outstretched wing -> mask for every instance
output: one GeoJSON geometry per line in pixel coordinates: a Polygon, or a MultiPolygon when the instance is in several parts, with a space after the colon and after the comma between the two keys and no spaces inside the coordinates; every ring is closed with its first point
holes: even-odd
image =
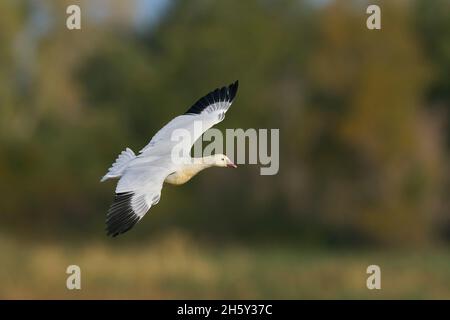
{"type": "Polygon", "coordinates": [[[116,236],[129,230],[139,221],[140,221],[151,207],[159,202],[164,179],[171,173],[171,169],[163,158],[147,161],[144,161],[149,159],[135,159],[126,170],[120,179],[117,185],[114,201],[108,212],[106,222],[106,229],[108,235],[116,236]]]}
{"type": "Polygon", "coordinates": [[[170,152],[174,145],[178,143],[177,141],[172,141],[172,135],[175,130],[180,129],[184,129],[189,132],[190,138],[183,147],[188,155],[190,150],[197,139],[207,130],[224,119],[226,113],[232,104],[237,93],[238,87],[238,80],[232,84],[226,87],[219,88],[212,91],[197,101],[182,115],[175,118],[157,132],[148,144],[139,152],[144,155],[150,154],[155,155],[161,155],[165,153],[170,152]]]}

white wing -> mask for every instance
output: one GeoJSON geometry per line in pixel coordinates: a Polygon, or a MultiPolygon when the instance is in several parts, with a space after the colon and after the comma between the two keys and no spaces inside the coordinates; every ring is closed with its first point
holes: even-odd
{"type": "Polygon", "coordinates": [[[172,165],[163,158],[153,159],[149,161],[143,161],[149,159],[143,159],[135,158],[125,171],[117,184],[115,198],[107,214],[106,227],[108,235],[116,236],[129,230],[141,219],[152,206],[157,204],[160,199],[162,186],[165,179],[173,170],[172,165]]]}
{"type": "Polygon", "coordinates": [[[226,87],[219,88],[209,93],[197,101],[186,113],[171,120],[168,124],[158,131],[148,144],[139,152],[143,155],[151,154],[154,155],[172,151],[172,148],[180,141],[173,141],[172,135],[176,129],[183,129],[188,131],[190,135],[190,139],[188,139],[183,147],[185,154],[189,154],[193,144],[207,130],[224,119],[227,111],[232,104],[238,89],[238,81],[226,87]]]}
{"type": "Polygon", "coordinates": [[[224,119],[226,112],[231,105],[238,89],[238,80],[229,86],[214,90],[199,100],[183,115],[176,117],[156,133],[148,145],[141,150],[139,155],[129,161],[127,166],[123,171],[117,185],[115,199],[108,212],[106,223],[108,235],[116,236],[129,230],[141,219],[151,207],[159,202],[162,187],[166,177],[177,170],[178,165],[172,162],[171,154],[173,147],[180,141],[172,141],[172,133],[178,129],[186,129],[190,134],[190,139],[181,147],[189,154],[193,144],[205,131],[224,119]],[[201,130],[197,130],[196,125],[201,124],[201,130]]]}

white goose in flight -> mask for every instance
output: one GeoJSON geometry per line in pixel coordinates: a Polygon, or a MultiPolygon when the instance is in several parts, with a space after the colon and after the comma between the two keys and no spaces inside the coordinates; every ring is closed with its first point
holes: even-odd
{"type": "Polygon", "coordinates": [[[120,178],[117,184],[114,201],[107,214],[106,225],[107,234],[114,237],[131,229],[136,223],[142,219],[148,210],[159,202],[162,188],[164,182],[176,185],[184,184],[200,171],[212,166],[237,168],[236,166],[226,155],[218,154],[201,158],[189,158],[187,162],[179,163],[172,160],[172,151],[175,146],[180,143],[171,139],[174,130],[183,129],[190,133],[191,137],[181,144],[183,154],[189,155],[193,144],[205,131],[223,120],[236,95],[238,88],[238,81],[226,87],[216,89],[200,99],[188,109],[186,113],[173,119],[155,134],[149,143],[136,155],[132,150],[128,148],[120,154],[101,181],[113,178],[120,178]],[[194,130],[194,122],[202,123],[202,130],[194,130]]]}

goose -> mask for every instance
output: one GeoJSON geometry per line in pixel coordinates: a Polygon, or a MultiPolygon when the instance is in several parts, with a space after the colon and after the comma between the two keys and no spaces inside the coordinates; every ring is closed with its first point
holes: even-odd
{"type": "Polygon", "coordinates": [[[175,117],[155,134],[150,141],[137,155],[129,148],[122,151],[105,175],[101,178],[101,182],[115,178],[119,179],[116,186],[114,199],[108,211],[106,218],[106,231],[108,236],[115,237],[128,231],[132,228],[142,219],[152,206],[156,205],[160,200],[162,187],[164,183],[175,185],[184,184],[201,171],[210,167],[229,167],[234,168],[238,167],[224,154],[217,154],[200,158],[193,158],[189,156],[191,148],[197,139],[207,130],[224,119],[226,113],[234,101],[238,88],[238,80],[228,86],[215,89],[198,100],[182,115],[175,117]],[[192,137],[181,143],[181,149],[186,156],[186,161],[173,161],[172,150],[178,142],[172,140],[172,133],[178,129],[185,129],[192,137]],[[194,130],[196,121],[202,123],[201,130],[194,130]]]}

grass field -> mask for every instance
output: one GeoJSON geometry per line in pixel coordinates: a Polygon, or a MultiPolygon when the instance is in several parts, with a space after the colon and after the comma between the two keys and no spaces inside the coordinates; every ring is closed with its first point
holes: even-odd
{"type": "Polygon", "coordinates": [[[389,298],[450,299],[450,253],[444,250],[416,252],[391,251],[387,252],[333,251],[293,248],[228,246],[214,247],[194,242],[187,237],[176,233],[159,240],[132,246],[118,246],[116,242],[87,243],[72,246],[55,243],[37,244],[19,242],[0,236],[1,263],[0,268],[0,299],[48,299],[52,298],[69,299],[120,299],[211,298],[286,299],[349,298],[372,299],[389,298]],[[371,264],[380,265],[382,272],[382,289],[369,291],[366,287],[366,267],[371,264]],[[66,267],[72,264],[81,266],[82,290],[66,290],[66,267]]]}

